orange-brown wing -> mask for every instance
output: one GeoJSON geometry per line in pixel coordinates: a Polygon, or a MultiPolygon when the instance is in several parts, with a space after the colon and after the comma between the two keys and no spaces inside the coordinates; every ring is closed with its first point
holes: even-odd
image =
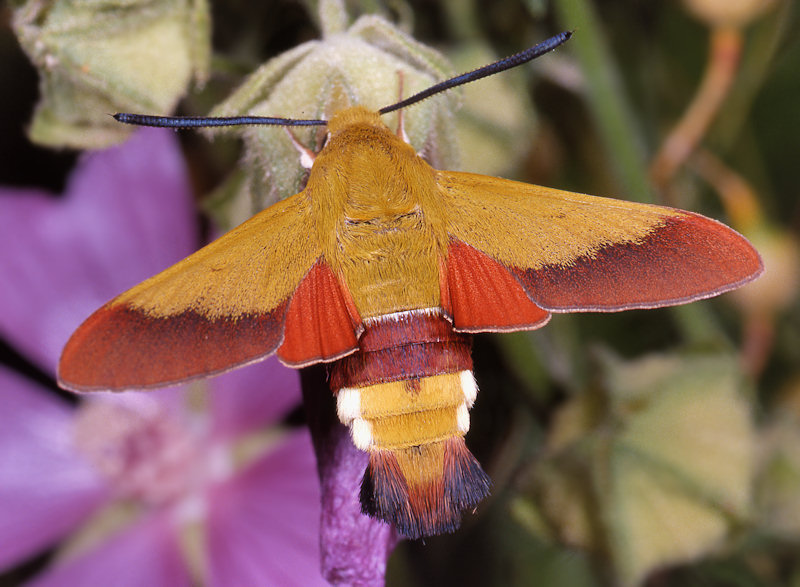
{"type": "MultiPolygon", "coordinates": [[[[447,231],[451,238],[449,254],[461,255],[465,244],[496,261],[521,285],[530,300],[542,309],[552,312],[585,311],[613,311],[637,308],[650,308],[683,303],[712,296],[735,288],[757,277],[763,271],[760,256],[745,238],[721,223],[696,214],[675,209],[578,194],[474,174],[439,171],[438,181],[447,209],[447,231]]],[[[506,311],[514,313],[514,305],[508,305],[506,311]]]]}
{"type": "Polygon", "coordinates": [[[307,194],[302,192],[268,208],[214,242],[171,267],[113,299],[88,318],[71,337],[63,351],[59,366],[59,383],[66,388],[81,391],[101,389],[115,390],[161,386],[213,374],[266,357],[280,346],[287,349],[287,362],[308,363],[342,356],[356,347],[355,325],[348,314],[338,281],[323,260],[311,217],[307,194]],[[307,316],[307,307],[317,308],[313,316],[307,316]],[[302,290],[295,300],[295,291],[302,290]]]}

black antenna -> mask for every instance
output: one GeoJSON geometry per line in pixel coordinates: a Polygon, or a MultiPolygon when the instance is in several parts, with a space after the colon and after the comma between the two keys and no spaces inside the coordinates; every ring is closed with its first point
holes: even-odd
{"type": "Polygon", "coordinates": [[[112,117],[119,122],[132,125],[181,129],[227,126],[256,125],[305,126],[322,126],[327,125],[327,120],[281,118],[252,116],[226,117],[190,117],[168,116],[157,116],[127,113],[117,113],[112,117]]]}
{"type": "MultiPolygon", "coordinates": [[[[377,112],[382,115],[407,107],[451,88],[478,80],[528,62],[556,48],[571,38],[572,31],[564,31],[526,50],[495,62],[436,84],[412,96],[394,104],[382,108],[377,112]]],[[[327,126],[327,120],[279,118],[254,116],[226,117],[193,117],[159,116],[125,113],[119,113],[112,116],[119,122],[132,125],[181,129],[208,127],[251,125],[308,126],[327,126]]]]}
{"type": "Polygon", "coordinates": [[[572,31],[565,31],[538,44],[526,50],[495,62],[436,84],[412,96],[394,104],[380,109],[379,114],[383,115],[414,104],[434,95],[454,87],[475,81],[482,78],[495,74],[528,62],[556,48],[572,37],[572,31]]]}

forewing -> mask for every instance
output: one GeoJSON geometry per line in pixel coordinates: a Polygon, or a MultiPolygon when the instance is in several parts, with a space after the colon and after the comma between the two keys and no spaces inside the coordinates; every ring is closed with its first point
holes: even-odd
{"type": "Polygon", "coordinates": [[[273,352],[282,343],[285,318],[293,294],[320,256],[320,248],[313,226],[307,194],[302,192],[268,208],[214,242],[178,263],[120,295],[98,310],[81,325],[65,346],[59,366],[59,382],[66,388],[77,390],[143,388],[169,384],[216,373],[259,359],[273,352]]]}
{"type": "Polygon", "coordinates": [[[746,239],[725,225],[700,215],[675,209],[578,194],[469,173],[438,172],[438,182],[448,210],[447,230],[451,238],[473,247],[508,268],[535,304],[549,311],[611,311],[674,305],[708,297],[736,288],[759,275],[763,269],[759,255],[746,239]]]}

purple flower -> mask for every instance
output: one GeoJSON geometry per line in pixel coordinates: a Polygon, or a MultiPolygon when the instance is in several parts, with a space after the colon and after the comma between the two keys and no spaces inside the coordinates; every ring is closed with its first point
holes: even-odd
{"type": "MultiPolygon", "coordinates": [[[[323,585],[319,559],[319,489],[309,434],[274,426],[300,399],[297,374],[270,360],[209,380],[160,391],[86,395],[77,408],[7,369],[0,372],[0,570],[6,569],[60,542],[55,560],[33,582],[43,585],[323,585]]],[[[30,190],[0,190],[0,334],[46,373],[53,374],[61,347],[79,322],[109,298],[187,255],[197,244],[191,198],[182,161],[171,133],[142,130],[123,146],[85,157],[61,198],[30,190]]]]}

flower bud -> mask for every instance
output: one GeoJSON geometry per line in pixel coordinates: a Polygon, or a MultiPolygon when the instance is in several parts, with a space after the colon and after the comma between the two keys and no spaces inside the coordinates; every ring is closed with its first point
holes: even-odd
{"type": "Polygon", "coordinates": [[[29,129],[30,140],[48,146],[99,149],[121,141],[133,130],[114,121],[109,115],[121,111],[168,115],[186,91],[193,76],[202,82],[208,73],[210,28],[206,0],[128,0],[123,2],[108,0],[86,0],[79,2],[30,0],[14,12],[13,25],[21,45],[39,71],[41,96],[29,129]]]}
{"type": "Polygon", "coordinates": [[[761,277],[730,294],[731,298],[745,312],[763,312],[770,313],[784,310],[796,300],[800,282],[800,243],[789,233],[774,227],[764,226],[752,231],[748,231],[746,235],[762,256],[765,270],[761,277]]]}
{"type": "Polygon", "coordinates": [[[774,4],[774,0],[684,0],[684,4],[694,16],[711,26],[733,26],[738,27],[745,26],[770,8],[774,4]]]}
{"type": "MultiPolygon", "coordinates": [[[[213,110],[213,116],[254,115],[291,118],[326,119],[344,107],[359,104],[376,110],[399,101],[401,79],[403,97],[407,97],[452,74],[444,58],[379,17],[366,15],[343,32],[332,32],[339,28],[323,24],[324,38],[300,45],[267,62],[254,72],[228,99],[213,110]]],[[[228,185],[226,202],[216,203],[212,213],[220,226],[226,228],[236,224],[280,199],[293,195],[302,189],[307,172],[300,164],[300,155],[284,129],[272,126],[250,126],[238,130],[244,138],[243,175],[232,179],[228,185]]],[[[452,114],[456,93],[449,92],[415,105],[404,111],[405,130],[413,147],[436,167],[451,167],[455,165],[457,153],[452,114]]],[[[296,127],[291,131],[303,145],[317,152],[325,140],[326,127],[296,127]]],[[[397,125],[397,113],[384,116],[384,121],[393,131],[397,125]]],[[[321,18],[331,18],[329,5],[328,10],[321,18]]]]}

